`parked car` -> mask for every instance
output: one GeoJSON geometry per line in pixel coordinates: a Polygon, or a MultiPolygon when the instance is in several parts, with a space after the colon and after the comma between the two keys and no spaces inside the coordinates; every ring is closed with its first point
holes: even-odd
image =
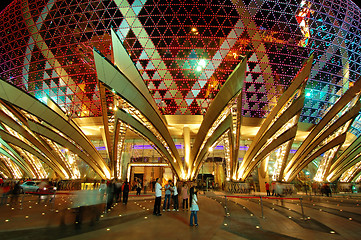
{"type": "Polygon", "coordinates": [[[31,181],[27,181],[20,185],[22,194],[23,193],[34,193],[42,195],[52,194],[56,191],[56,187],[52,186],[46,182],[45,181],[39,182],[31,181]]]}
{"type": "Polygon", "coordinates": [[[37,182],[33,181],[28,181],[24,182],[24,183],[20,185],[21,189],[22,194],[23,193],[32,192],[37,192],[39,191],[39,187],[37,182]]]}

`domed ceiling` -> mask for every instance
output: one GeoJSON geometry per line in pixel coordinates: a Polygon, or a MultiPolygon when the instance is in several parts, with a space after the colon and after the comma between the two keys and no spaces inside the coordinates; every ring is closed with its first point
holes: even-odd
{"type": "MultiPolygon", "coordinates": [[[[306,91],[307,97],[300,118],[300,122],[317,123],[327,110],[351,86],[360,70],[360,9],[351,1],[330,1],[326,2],[312,1],[256,1],[216,0],[194,1],[121,0],[107,1],[72,0],[41,0],[31,1],[15,0],[1,13],[0,24],[0,76],[32,94],[39,99],[50,97],[65,111],[74,117],[101,116],[101,106],[92,51],[94,47],[112,61],[110,28],[115,30],[132,59],[162,113],[166,115],[200,115],[204,113],[226,79],[240,61],[247,57],[248,63],[242,101],[242,115],[248,117],[265,117],[307,58],[313,53],[315,59],[306,91]]],[[[355,135],[359,134],[359,124],[356,120],[351,130],[355,135]]],[[[113,103],[110,96],[107,103],[113,103]]]]}

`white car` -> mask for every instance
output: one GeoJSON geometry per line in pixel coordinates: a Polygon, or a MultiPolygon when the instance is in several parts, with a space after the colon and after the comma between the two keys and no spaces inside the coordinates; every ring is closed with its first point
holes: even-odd
{"type": "Polygon", "coordinates": [[[25,193],[28,192],[35,192],[39,191],[39,187],[37,182],[31,181],[27,181],[20,185],[21,189],[21,192],[25,193]]]}

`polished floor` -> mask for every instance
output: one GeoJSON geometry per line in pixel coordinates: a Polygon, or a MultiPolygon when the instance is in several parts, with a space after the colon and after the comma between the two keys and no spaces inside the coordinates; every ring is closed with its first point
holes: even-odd
{"type": "Polygon", "coordinates": [[[0,239],[214,239],[308,239],[360,239],[361,233],[361,208],[358,203],[361,199],[361,195],[355,194],[341,194],[330,197],[320,196],[293,195],[288,199],[267,199],[264,194],[246,195],[227,195],[226,200],[223,192],[209,192],[199,194],[199,204],[200,210],[198,215],[199,227],[189,227],[189,211],[178,211],[162,212],[162,216],[154,216],[152,212],[154,200],[150,194],[138,196],[131,195],[127,205],[121,204],[115,205],[110,212],[101,215],[99,221],[91,221],[97,209],[85,209],[82,224],[75,224],[75,213],[71,206],[74,196],[69,192],[62,192],[57,195],[54,202],[50,203],[45,199],[38,200],[36,196],[27,196],[19,198],[22,202],[0,206],[0,239]],[[302,202],[298,199],[302,197],[302,202]]]}

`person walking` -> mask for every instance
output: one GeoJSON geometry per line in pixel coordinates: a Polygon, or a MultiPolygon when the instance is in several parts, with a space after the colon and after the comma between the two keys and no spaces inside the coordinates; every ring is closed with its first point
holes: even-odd
{"type": "Polygon", "coordinates": [[[130,192],[130,186],[128,182],[129,181],[125,181],[123,185],[122,184],[123,200],[123,204],[127,204],[128,200],[129,190],[130,192]]]}
{"type": "Polygon", "coordinates": [[[102,180],[102,181],[99,187],[100,201],[103,202],[104,200],[104,195],[106,191],[107,187],[107,183],[106,185],[105,180],[102,180]]]}
{"type": "Polygon", "coordinates": [[[267,193],[267,197],[268,196],[272,195],[270,193],[270,184],[267,182],[265,182],[265,188],[267,193]]]}
{"type": "Polygon", "coordinates": [[[181,189],[182,203],[183,212],[185,209],[188,210],[188,203],[189,195],[189,191],[188,187],[186,183],[183,183],[182,190],[181,189]]]}
{"type": "Polygon", "coordinates": [[[136,195],[140,195],[141,191],[141,185],[140,180],[139,180],[136,185],[136,195]]]}
{"type": "Polygon", "coordinates": [[[144,184],[144,194],[146,194],[147,189],[149,182],[146,180],[145,179],[143,186],[144,184]]]}
{"type": "Polygon", "coordinates": [[[159,178],[157,178],[155,184],[155,201],[154,206],[153,215],[159,216],[163,215],[160,212],[161,199],[162,193],[162,187],[159,182],[160,181],[159,178]]]}
{"type": "Polygon", "coordinates": [[[276,186],[276,182],[272,182],[271,184],[272,192],[272,196],[276,195],[275,194],[276,186]]]}
{"type": "Polygon", "coordinates": [[[169,180],[167,184],[164,187],[165,191],[165,195],[163,207],[163,210],[164,212],[167,207],[167,211],[170,211],[170,204],[171,190],[171,186],[172,180],[169,180]]]}
{"type": "Polygon", "coordinates": [[[177,186],[176,185],[172,183],[173,193],[173,199],[174,207],[173,211],[179,211],[178,194],[177,186]]]}
{"type": "Polygon", "coordinates": [[[7,199],[9,195],[11,188],[10,189],[10,184],[6,182],[6,184],[5,182],[1,188],[2,188],[2,194],[0,206],[4,204],[6,205],[7,203],[7,199]]]}
{"type": "Polygon", "coordinates": [[[116,203],[119,202],[121,202],[122,185],[122,182],[118,180],[117,182],[116,180],[115,187],[115,194],[114,199],[116,203]]]}
{"type": "Polygon", "coordinates": [[[113,181],[109,181],[106,189],[107,195],[106,194],[107,200],[107,210],[108,210],[112,207],[114,199],[115,182],[115,180],[111,180],[113,181]]]}
{"type": "Polygon", "coordinates": [[[199,211],[197,195],[197,191],[196,191],[194,186],[193,185],[190,189],[190,209],[191,213],[190,218],[190,226],[193,226],[193,218],[194,220],[194,226],[198,226],[197,212],[199,211]]]}

